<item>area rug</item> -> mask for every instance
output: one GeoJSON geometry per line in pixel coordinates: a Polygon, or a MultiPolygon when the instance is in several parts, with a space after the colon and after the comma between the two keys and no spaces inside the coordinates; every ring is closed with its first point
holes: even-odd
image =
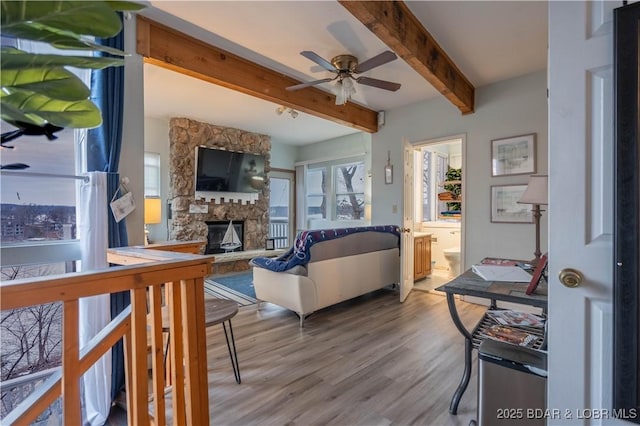
{"type": "Polygon", "coordinates": [[[240,306],[245,306],[257,303],[254,287],[252,281],[252,272],[250,271],[231,275],[217,276],[211,276],[205,279],[205,291],[212,296],[236,301],[240,306]]]}

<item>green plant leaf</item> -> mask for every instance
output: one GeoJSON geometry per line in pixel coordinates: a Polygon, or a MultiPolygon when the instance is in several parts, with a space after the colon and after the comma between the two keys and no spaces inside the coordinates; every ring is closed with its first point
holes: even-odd
{"type": "Polygon", "coordinates": [[[52,98],[71,101],[76,101],[87,99],[90,94],[90,89],[76,75],[62,67],[48,69],[29,69],[20,71],[18,70],[4,70],[0,75],[0,81],[4,92],[12,93],[16,90],[24,90],[42,94],[52,98]]]}
{"type": "Polygon", "coordinates": [[[119,66],[124,65],[124,60],[120,58],[85,56],[72,56],[49,54],[35,54],[24,52],[14,48],[4,47],[0,50],[0,68],[4,72],[7,70],[13,70],[29,68],[52,68],[62,66],[70,66],[78,68],[101,69],[113,66],[119,66]]]}
{"type": "MultiPolygon", "coordinates": [[[[25,115],[33,114],[56,126],[74,128],[91,128],[99,126],[102,121],[101,113],[98,107],[94,103],[87,99],[79,101],[66,101],[57,99],[53,99],[40,94],[17,91],[1,98],[3,119],[5,112],[5,105],[19,109],[25,115]]],[[[21,120],[13,117],[9,120],[21,120]]],[[[29,121],[35,123],[34,119],[29,121]]]]}
{"type": "MultiPolygon", "coordinates": [[[[103,51],[118,56],[127,56],[126,52],[113,48],[95,43],[79,35],[69,32],[49,27],[41,26],[37,24],[19,24],[12,27],[11,32],[11,36],[19,38],[34,40],[50,44],[58,49],[69,50],[82,50],[103,51]]],[[[3,34],[6,30],[2,28],[3,34]]]]}
{"type": "MultiPolygon", "coordinates": [[[[55,29],[61,29],[73,33],[83,35],[90,35],[103,38],[110,37],[119,33],[122,27],[119,16],[107,3],[100,1],[24,1],[2,0],[2,15],[0,22],[3,34],[15,35],[12,29],[28,26],[38,27],[43,26],[55,29]]],[[[26,38],[24,31],[20,37],[26,38]]]]}
{"type": "Polygon", "coordinates": [[[9,103],[4,102],[5,95],[0,102],[0,117],[5,121],[10,123],[12,122],[19,121],[36,125],[40,126],[44,126],[46,124],[46,120],[34,114],[26,114],[19,108],[9,103]]]}

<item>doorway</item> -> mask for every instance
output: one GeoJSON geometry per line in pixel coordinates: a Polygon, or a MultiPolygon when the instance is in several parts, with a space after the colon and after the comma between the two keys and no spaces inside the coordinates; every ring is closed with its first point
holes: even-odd
{"type": "Polygon", "coordinates": [[[431,236],[423,241],[431,242],[427,250],[431,253],[429,272],[425,278],[416,279],[414,286],[417,290],[430,291],[460,275],[463,255],[464,189],[464,163],[463,159],[464,145],[464,136],[454,136],[440,139],[428,141],[414,145],[414,233],[416,237],[431,236]]]}
{"type": "Polygon", "coordinates": [[[295,172],[291,170],[286,170],[280,169],[276,170],[272,169],[269,175],[270,198],[269,215],[269,238],[274,238],[274,245],[276,249],[287,248],[293,243],[295,228],[295,216],[294,218],[295,206],[294,192],[295,184],[295,172]]]}

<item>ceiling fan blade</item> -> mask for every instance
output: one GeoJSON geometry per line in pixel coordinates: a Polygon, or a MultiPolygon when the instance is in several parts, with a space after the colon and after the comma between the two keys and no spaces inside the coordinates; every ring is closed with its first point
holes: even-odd
{"type": "Polygon", "coordinates": [[[299,54],[316,63],[324,68],[329,71],[336,73],[338,72],[334,66],[329,62],[312,51],[303,51],[299,54]]]}
{"type": "Polygon", "coordinates": [[[319,84],[332,81],[333,80],[338,77],[334,77],[336,78],[327,78],[299,84],[292,86],[287,87],[286,90],[289,91],[293,91],[319,84]]]}
{"type": "Polygon", "coordinates": [[[355,72],[359,74],[369,70],[397,59],[397,55],[391,51],[385,51],[361,63],[356,67],[355,72]]]}
{"type": "Polygon", "coordinates": [[[361,84],[379,88],[386,90],[393,91],[397,91],[401,86],[401,84],[372,78],[363,76],[356,79],[357,82],[361,84]]]}

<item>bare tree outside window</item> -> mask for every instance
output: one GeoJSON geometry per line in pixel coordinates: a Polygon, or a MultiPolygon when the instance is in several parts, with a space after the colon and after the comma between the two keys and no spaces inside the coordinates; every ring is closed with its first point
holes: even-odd
{"type": "Polygon", "coordinates": [[[364,163],[361,162],[337,167],[338,173],[336,177],[336,215],[337,219],[348,220],[358,220],[364,218],[364,186],[365,182],[364,163]]]}

